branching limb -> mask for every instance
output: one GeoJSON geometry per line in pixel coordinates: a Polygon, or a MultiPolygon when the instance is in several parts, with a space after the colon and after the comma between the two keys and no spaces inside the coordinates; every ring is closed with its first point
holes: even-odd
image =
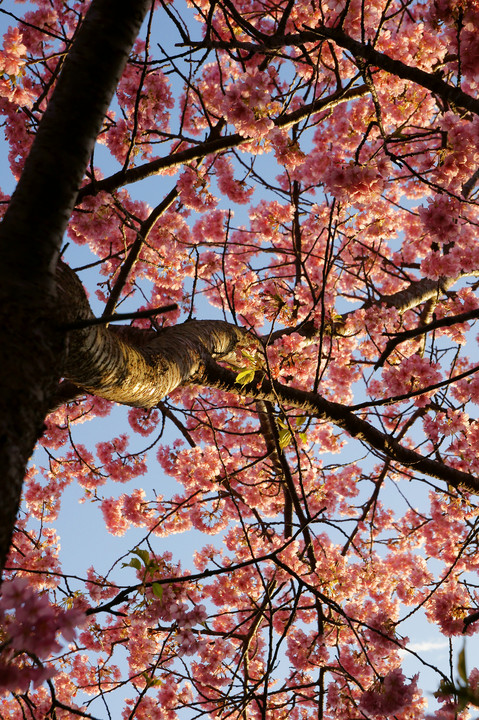
{"type": "Polygon", "coordinates": [[[260,423],[260,427],[264,438],[269,457],[273,465],[274,470],[282,486],[284,499],[284,537],[288,538],[292,536],[292,514],[293,504],[290,490],[284,476],[284,465],[286,461],[280,445],[278,430],[276,424],[272,405],[269,401],[257,400],[256,406],[260,423]]]}
{"type": "MultiPolygon", "coordinates": [[[[365,443],[385,456],[414,471],[442,480],[456,488],[461,488],[474,493],[479,493],[479,478],[471,474],[423,456],[419,453],[400,444],[397,440],[376,428],[365,420],[352,412],[344,405],[326,400],[318,394],[286,386],[274,381],[264,380],[258,384],[254,382],[242,387],[241,393],[245,396],[275,402],[278,397],[285,404],[300,409],[319,419],[332,423],[344,430],[351,436],[365,443]]],[[[205,362],[204,369],[197,383],[231,392],[238,393],[238,386],[235,382],[236,376],[233,372],[222,367],[212,360],[205,362]]]]}
{"type": "MultiPolygon", "coordinates": [[[[101,191],[111,192],[123,186],[137,182],[156,174],[167,168],[178,167],[217,153],[236,147],[251,141],[249,137],[237,133],[229,135],[209,138],[202,143],[141,165],[114,174],[109,177],[84,186],[79,192],[78,201],[90,195],[95,195],[101,191]]],[[[277,128],[286,129],[311,115],[363,96],[368,93],[368,89],[364,84],[360,86],[342,89],[325,98],[319,98],[306,105],[289,113],[285,113],[274,119],[274,123],[277,128]]]]}
{"type": "Polygon", "coordinates": [[[462,313],[438,319],[419,327],[397,333],[396,335],[388,340],[386,347],[373,368],[377,369],[382,366],[388,357],[399,344],[405,341],[422,335],[439,328],[448,327],[475,319],[479,318],[479,309],[476,309],[462,313]]]}

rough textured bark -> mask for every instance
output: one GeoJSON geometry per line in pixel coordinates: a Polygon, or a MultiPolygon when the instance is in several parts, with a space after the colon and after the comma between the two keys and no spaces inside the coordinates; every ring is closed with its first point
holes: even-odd
{"type": "MultiPolygon", "coordinates": [[[[193,320],[158,332],[125,326],[111,326],[97,325],[69,332],[68,352],[63,372],[65,378],[88,392],[122,404],[151,408],[178,386],[194,382],[201,372],[205,358],[227,359],[241,341],[251,342],[251,338],[244,330],[226,322],[193,320]]],[[[93,317],[83,287],[73,271],[60,261],[58,269],[58,287],[62,306],[69,309],[63,321],[72,322],[93,317]]]]}
{"type": "Polygon", "coordinates": [[[55,269],[64,232],[98,132],[132,45],[152,0],[94,0],[66,59],[50,103],[42,121],[23,173],[0,228],[1,279],[0,286],[0,325],[2,332],[0,347],[1,384],[0,389],[0,475],[2,501],[0,505],[0,568],[4,565],[18,508],[25,468],[41,430],[47,408],[60,374],[65,335],[57,326],[55,269]]]}

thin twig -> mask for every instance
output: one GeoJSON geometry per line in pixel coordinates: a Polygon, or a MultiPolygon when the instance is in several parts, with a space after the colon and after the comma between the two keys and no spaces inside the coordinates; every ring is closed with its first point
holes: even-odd
{"type": "Polygon", "coordinates": [[[177,310],[178,309],[178,305],[174,303],[162,307],[128,313],[117,313],[99,318],[93,318],[67,323],[61,326],[62,329],[67,331],[83,329],[91,326],[104,325],[114,322],[126,320],[152,317],[156,315],[177,310]]]}

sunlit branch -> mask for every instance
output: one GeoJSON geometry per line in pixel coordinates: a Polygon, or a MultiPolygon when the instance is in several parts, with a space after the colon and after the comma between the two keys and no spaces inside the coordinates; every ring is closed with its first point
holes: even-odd
{"type": "MultiPolygon", "coordinates": [[[[102,190],[110,192],[125,185],[134,183],[156,174],[167,168],[178,167],[211,154],[215,154],[228,149],[234,148],[251,141],[251,138],[235,133],[210,140],[167,156],[127,170],[118,172],[103,180],[96,181],[82,187],[78,196],[78,202],[90,195],[95,195],[102,190]]],[[[364,85],[339,91],[326,98],[320,98],[294,111],[284,114],[273,120],[276,127],[282,129],[286,129],[303,119],[307,118],[311,115],[363,96],[368,93],[368,88],[364,85]]]]}

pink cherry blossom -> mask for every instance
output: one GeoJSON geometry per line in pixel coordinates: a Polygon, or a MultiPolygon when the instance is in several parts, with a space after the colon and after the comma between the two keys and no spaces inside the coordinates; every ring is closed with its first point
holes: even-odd
{"type": "Polygon", "coordinates": [[[395,669],[363,693],[360,703],[360,709],[365,712],[370,714],[375,717],[382,717],[398,713],[413,702],[417,689],[417,675],[413,677],[410,683],[407,683],[404,675],[400,669],[395,669]]]}

